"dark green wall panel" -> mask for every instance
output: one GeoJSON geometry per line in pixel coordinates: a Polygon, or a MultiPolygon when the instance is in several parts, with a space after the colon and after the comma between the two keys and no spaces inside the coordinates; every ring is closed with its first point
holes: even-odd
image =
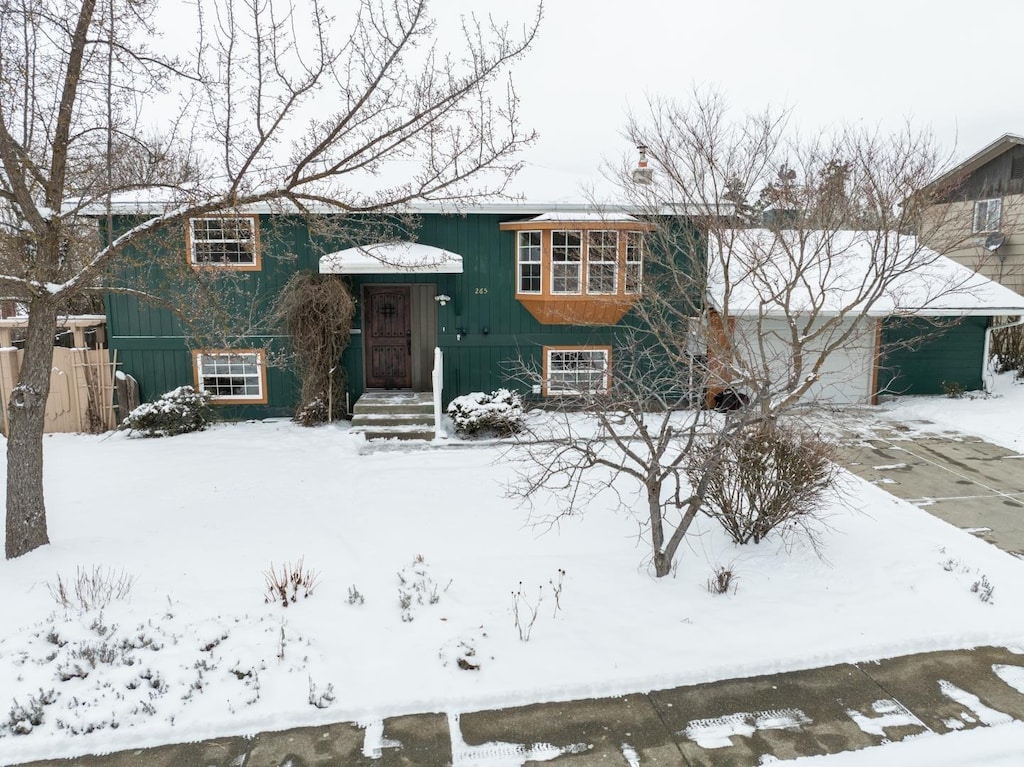
{"type": "Polygon", "coordinates": [[[883,322],[882,337],[883,360],[879,373],[879,393],[912,394],[940,394],[945,391],[943,383],[959,385],[963,390],[977,390],[983,388],[982,369],[985,330],[988,324],[988,317],[968,317],[951,326],[933,325],[922,319],[888,318],[883,322]]]}

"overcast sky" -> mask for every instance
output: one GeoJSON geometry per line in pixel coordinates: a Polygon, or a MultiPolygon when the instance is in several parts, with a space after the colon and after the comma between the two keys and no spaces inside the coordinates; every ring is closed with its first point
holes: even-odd
{"type": "MultiPolygon", "coordinates": [[[[694,84],[715,87],[739,110],[757,111],[767,105],[792,107],[794,124],[804,132],[857,121],[897,130],[909,119],[917,128],[930,129],[956,159],[967,157],[1006,132],[1024,133],[1024,0],[990,0],[982,4],[942,0],[748,0],[688,2],[657,0],[547,0],[541,29],[533,51],[512,72],[522,101],[523,120],[541,133],[538,145],[526,155],[531,164],[568,174],[593,174],[603,157],[617,158],[630,149],[620,135],[629,109],[641,110],[648,95],[685,97],[694,84]]],[[[520,22],[528,17],[532,5],[524,0],[435,0],[434,9],[443,22],[458,5],[520,22]]]]}

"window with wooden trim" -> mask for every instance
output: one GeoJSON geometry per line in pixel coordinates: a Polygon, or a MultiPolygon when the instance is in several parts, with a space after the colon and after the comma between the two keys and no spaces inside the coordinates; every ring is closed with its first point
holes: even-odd
{"type": "Polygon", "coordinates": [[[609,381],[610,347],[580,347],[576,348],[544,347],[544,393],[549,396],[569,396],[598,393],[608,391],[609,381]]]}
{"type": "Polygon", "coordinates": [[[625,289],[626,294],[637,294],[641,293],[643,273],[644,238],[642,232],[632,231],[626,231],[625,289]]]}
{"type": "Polygon", "coordinates": [[[582,232],[573,230],[556,230],[551,232],[552,242],[551,248],[552,256],[552,293],[577,294],[581,293],[582,255],[582,232]]]}
{"type": "Polygon", "coordinates": [[[193,353],[194,370],[197,389],[210,394],[214,403],[229,404],[261,404],[267,402],[265,352],[259,349],[241,350],[201,350],[193,353]]]}
{"type": "Polygon", "coordinates": [[[540,323],[554,325],[613,325],[620,321],[640,297],[642,283],[645,233],[654,226],[631,216],[615,215],[604,218],[583,215],[579,220],[557,214],[544,214],[528,220],[501,222],[501,230],[514,232],[515,299],[540,323]]]}
{"type": "Polygon", "coordinates": [[[517,262],[518,278],[517,289],[519,293],[538,294],[542,293],[542,233],[538,231],[519,231],[517,235],[517,262]]]}
{"type": "Polygon", "coordinates": [[[189,257],[191,265],[244,270],[258,270],[260,266],[260,258],[258,236],[258,216],[212,216],[189,219],[187,228],[189,257]]]}
{"type": "Polygon", "coordinates": [[[617,293],[618,275],[618,232],[613,230],[588,230],[587,235],[587,294],[613,294],[617,293]]]}
{"type": "Polygon", "coordinates": [[[1001,215],[1001,198],[991,198],[993,199],[979,200],[975,202],[974,210],[973,231],[975,233],[995,232],[999,230],[1001,215]]]}

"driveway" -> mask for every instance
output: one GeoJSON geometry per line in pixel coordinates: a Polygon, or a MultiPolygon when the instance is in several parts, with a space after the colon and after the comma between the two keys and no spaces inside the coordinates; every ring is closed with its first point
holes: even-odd
{"type": "Polygon", "coordinates": [[[846,468],[897,497],[904,499],[1018,557],[1024,557],[1024,456],[974,437],[951,432],[922,432],[919,427],[929,427],[928,423],[889,424],[879,419],[872,423],[866,434],[847,434],[841,441],[839,460],[846,468]]]}

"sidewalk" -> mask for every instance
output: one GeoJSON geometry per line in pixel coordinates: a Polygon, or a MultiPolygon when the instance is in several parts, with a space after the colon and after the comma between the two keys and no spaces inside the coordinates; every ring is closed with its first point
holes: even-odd
{"type": "Polygon", "coordinates": [[[985,647],[972,650],[928,653],[870,662],[698,685],[616,698],[575,701],[452,715],[437,713],[397,717],[363,727],[347,723],[105,755],[32,763],[32,767],[311,767],[444,767],[510,767],[549,761],[568,767],[611,765],[626,767],[754,767],[770,761],[856,750],[927,733],[939,734],[1024,719],[1024,694],[1003,678],[1024,687],[1024,656],[1002,648],[985,647]]]}

